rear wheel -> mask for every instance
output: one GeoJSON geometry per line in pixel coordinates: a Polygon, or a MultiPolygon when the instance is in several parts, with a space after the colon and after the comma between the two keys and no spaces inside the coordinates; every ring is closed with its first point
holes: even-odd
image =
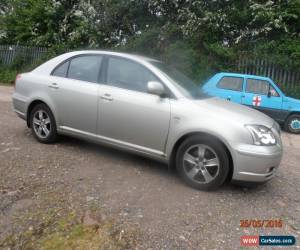
{"type": "Polygon", "coordinates": [[[285,130],[291,133],[299,134],[300,132],[300,115],[298,114],[293,114],[295,115],[290,115],[285,122],[285,130]]]}
{"type": "Polygon", "coordinates": [[[39,142],[46,143],[51,143],[57,140],[57,136],[56,125],[55,119],[51,111],[47,105],[43,104],[37,104],[32,110],[30,114],[30,123],[32,131],[35,137],[39,142]]]}
{"type": "Polygon", "coordinates": [[[215,189],[222,185],[226,179],[228,175],[229,171],[229,161],[228,156],[224,147],[221,143],[213,138],[205,136],[194,136],[185,140],[181,145],[178,150],[176,158],[176,166],[178,171],[180,175],[186,183],[195,188],[201,190],[210,190],[215,189]]]}

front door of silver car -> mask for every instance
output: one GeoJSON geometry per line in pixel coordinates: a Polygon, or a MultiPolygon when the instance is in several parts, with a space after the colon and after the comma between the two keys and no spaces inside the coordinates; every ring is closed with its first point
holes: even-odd
{"type": "Polygon", "coordinates": [[[99,105],[98,110],[99,114],[98,127],[98,135],[117,140],[139,150],[160,155],[164,155],[166,141],[168,134],[170,118],[170,102],[168,97],[162,97],[153,94],[147,93],[147,83],[153,81],[158,81],[157,77],[151,72],[143,66],[132,61],[116,57],[110,57],[107,62],[106,69],[106,85],[100,85],[99,94],[99,105]]]}

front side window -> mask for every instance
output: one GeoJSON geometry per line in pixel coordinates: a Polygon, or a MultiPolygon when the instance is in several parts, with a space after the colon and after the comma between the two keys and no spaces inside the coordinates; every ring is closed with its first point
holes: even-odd
{"type": "Polygon", "coordinates": [[[265,81],[266,80],[251,79],[247,79],[246,92],[255,93],[255,94],[268,95],[269,89],[269,82],[265,81]]]}
{"type": "Polygon", "coordinates": [[[147,85],[149,81],[158,81],[154,74],[148,70],[143,66],[131,61],[125,59],[113,57],[109,59],[107,74],[107,84],[113,86],[126,89],[131,90],[142,92],[147,92],[147,85]]]}
{"type": "Polygon", "coordinates": [[[270,88],[269,92],[270,90],[270,95],[275,97],[279,97],[280,96],[273,86],[271,85],[270,84],[270,88]]]}
{"type": "Polygon", "coordinates": [[[98,82],[99,73],[102,61],[102,56],[94,55],[90,55],[86,56],[81,56],[73,58],[70,62],[70,64],[68,72],[68,78],[80,80],[90,82],[94,82],[94,83],[98,82]]]}
{"type": "Polygon", "coordinates": [[[243,85],[243,78],[239,77],[223,77],[219,82],[217,85],[218,88],[237,91],[242,91],[243,85]]]}
{"type": "Polygon", "coordinates": [[[193,99],[201,99],[209,97],[203,93],[201,89],[195,82],[172,66],[169,66],[159,61],[149,61],[151,64],[161,71],[173,84],[176,89],[183,95],[188,98],[193,99]]]}
{"type": "Polygon", "coordinates": [[[52,75],[55,76],[62,77],[66,77],[69,65],[69,61],[66,62],[60,65],[53,71],[52,75]]]}

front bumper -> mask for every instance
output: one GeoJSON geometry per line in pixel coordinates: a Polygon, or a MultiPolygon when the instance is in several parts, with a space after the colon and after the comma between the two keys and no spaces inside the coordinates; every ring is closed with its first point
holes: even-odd
{"type": "Polygon", "coordinates": [[[280,164],[282,157],[282,147],[281,143],[274,146],[266,146],[244,145],[239,145],[235,150],[233,159],[234,165],[234,169],[232,179],[233,181],[256,182],[265,182],[269,180],[274,176],[277,169],[280,164]]]}

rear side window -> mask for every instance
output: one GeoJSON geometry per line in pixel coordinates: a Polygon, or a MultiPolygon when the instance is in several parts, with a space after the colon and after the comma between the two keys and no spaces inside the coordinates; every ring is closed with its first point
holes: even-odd
{"type": "Polygon", "coordinates": [[[102,56],[94,55],[89,55],[87,56],[82,56],[74,58],[70,61],[70,64],[68,72],[68,78],[74,79],[91,82],[98,82],[98,78],[101,65],[102,61],[102,56]]]}
{"type": "Polygon", "coordinates": [[[219,82],[217,85],[218,88],[237,91],[242,91],[243,87],[243,78],[239,77],[223,77],[219,82]]]}
{"type": "Polygon", "coordinates": [[[247,79],[246,92],[254,93],[256,94],[267,95],[269,91],[269,82],[265,81],[266,80],[251,79],[247,79]]]}
{"type": "Polygon", "coordinates": [[[69,63],[69,61],[66,62],[59,66],[54,70],[52,74],[53,76],[66,77],[68,69],[69,63]]]}

